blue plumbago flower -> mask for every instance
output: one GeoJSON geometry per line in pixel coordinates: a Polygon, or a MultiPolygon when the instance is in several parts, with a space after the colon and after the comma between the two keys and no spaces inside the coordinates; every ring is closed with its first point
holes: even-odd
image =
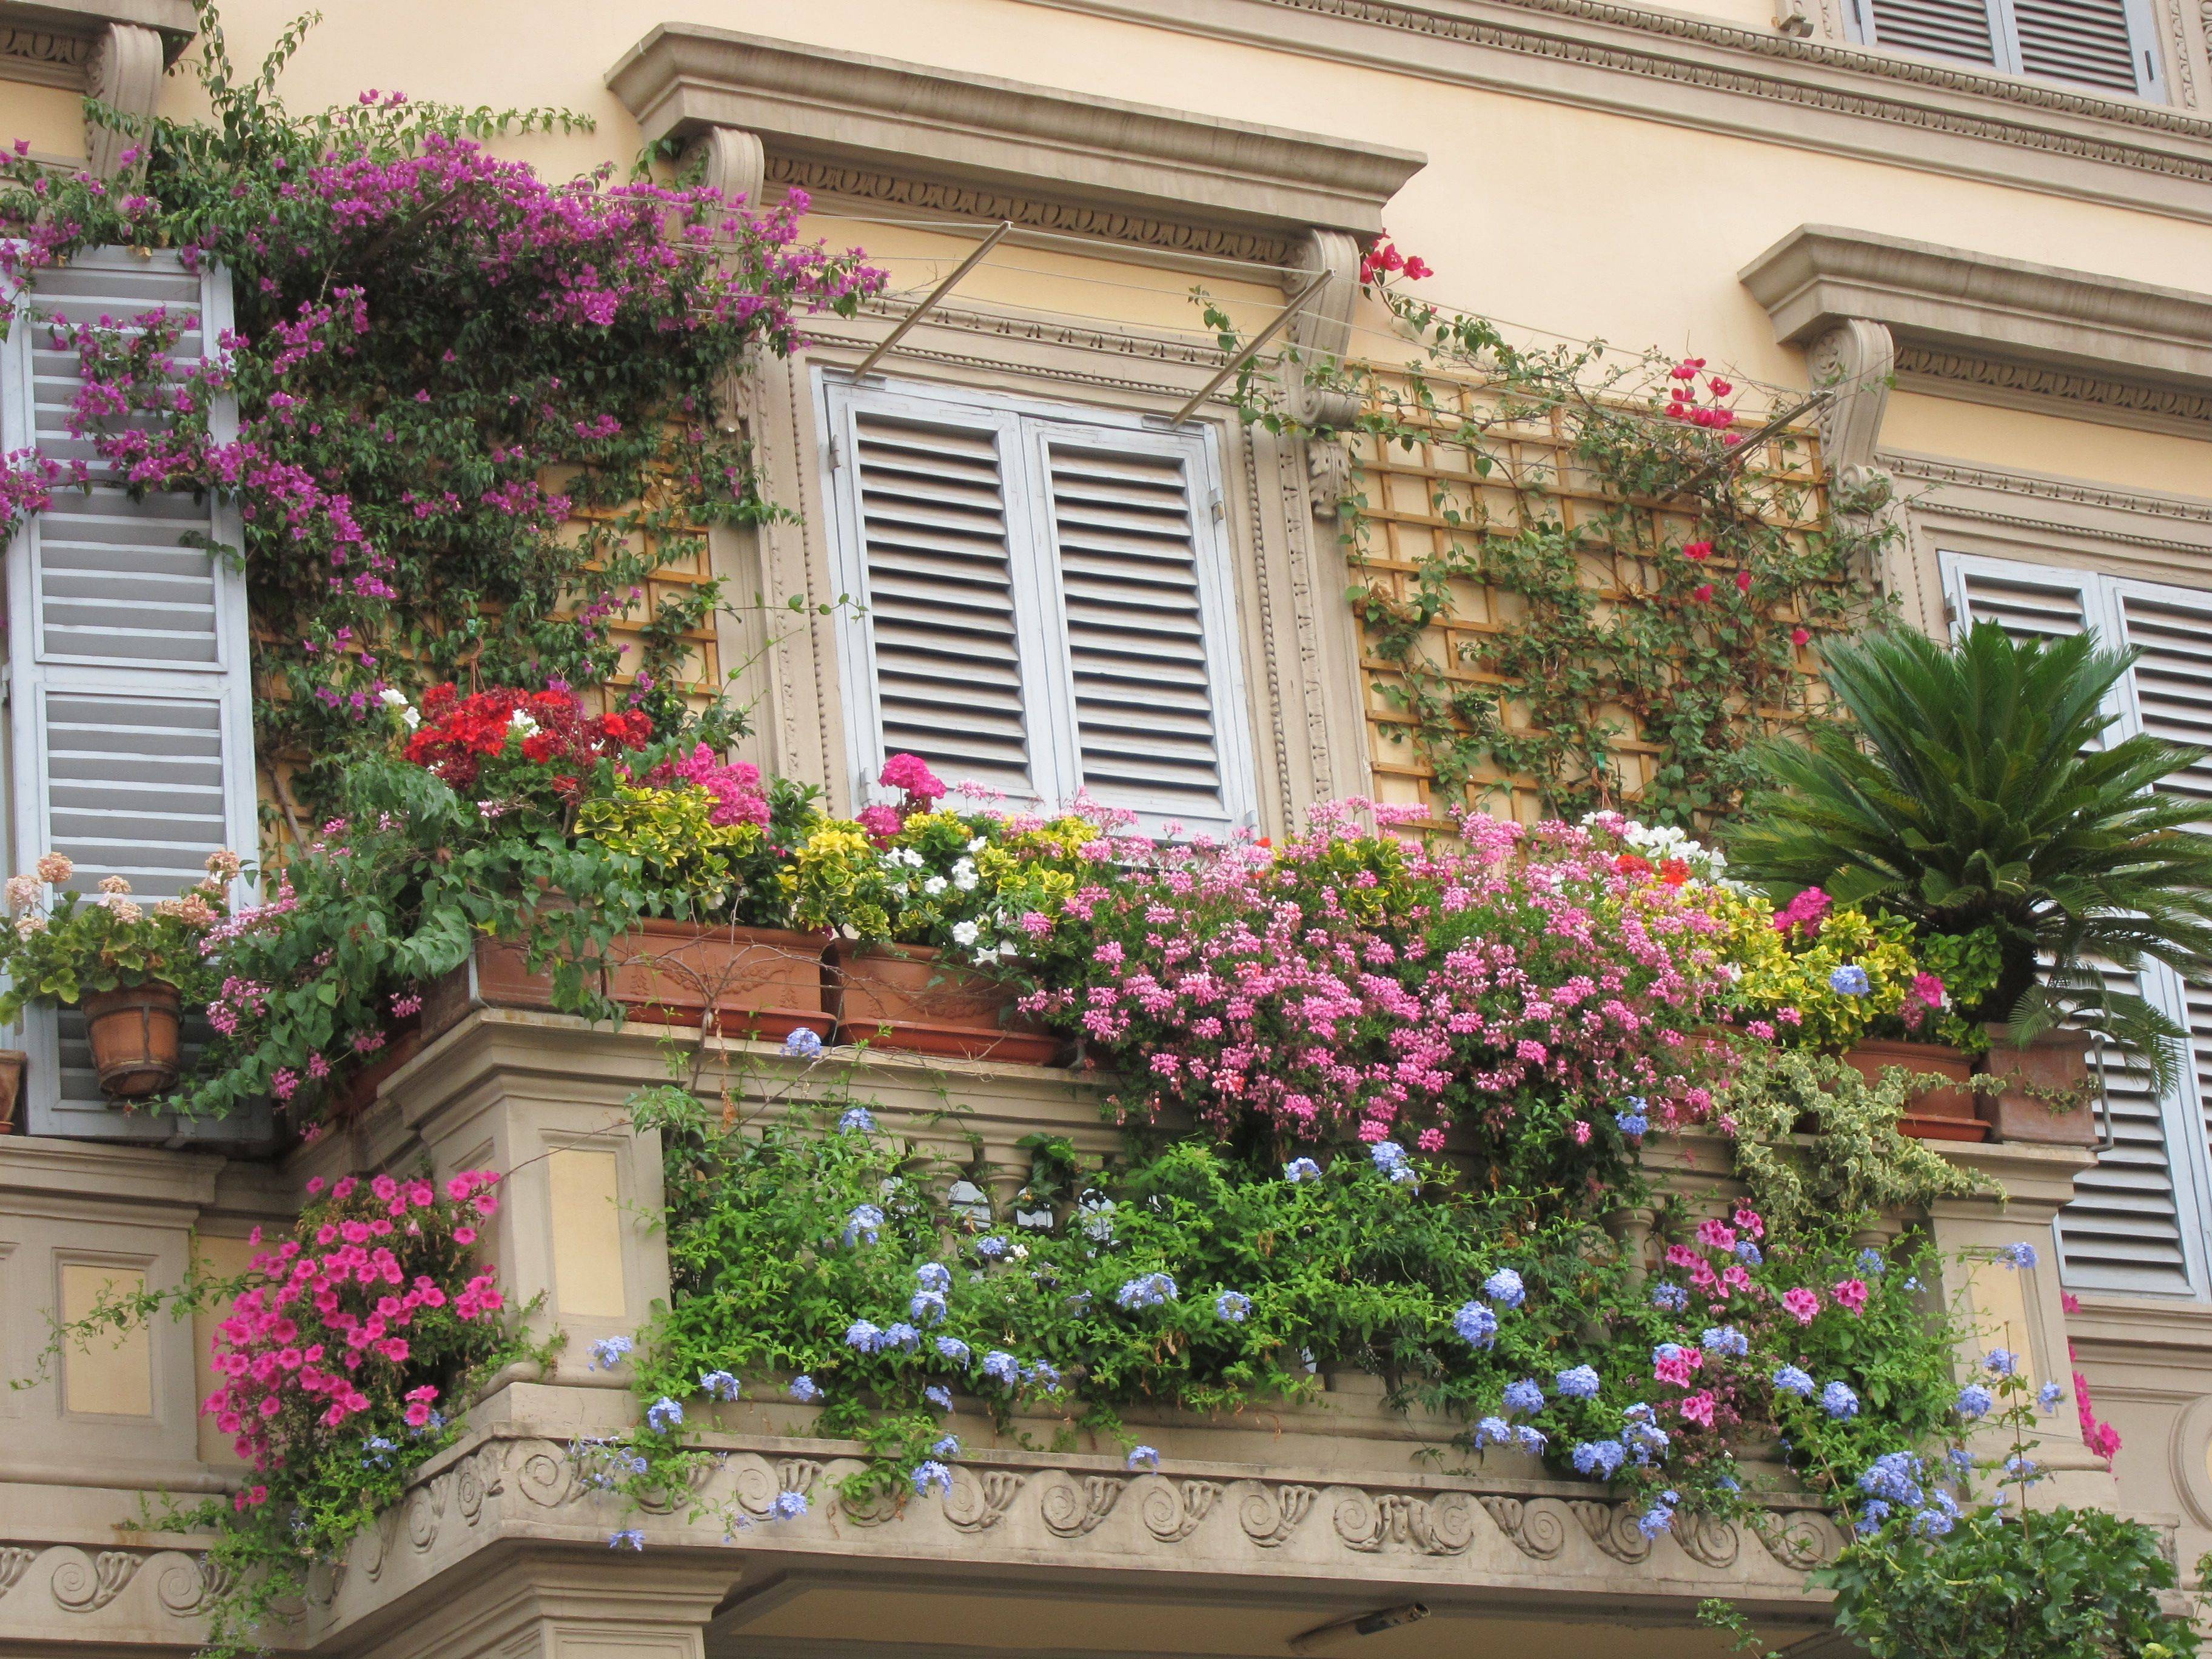
{"type": "Polygon", "coordinates": [[[1732,1476],[1724,1474],[1716,1477],[1715,1484],[1717,1488],[1731,1492],[1739,1492],[1742,1490],[1741,1483],[1732,1476]]]}
{"type": "Polygon", "coordinates": [[[2022,1480],[2033,1485],[2039,1477],[2038,1473],[2039,1466],[2033,1459],[2016,1454],[2008,1459],[2003,1468],[2004,1475],[2008,1480],[2022,1480]]]}
{"type": "Polygon", "coordinates": [[[1670,1444],[1670,1436],[1657,1425],[1654,1411],[1649,1404],[1638,1401],[1624,1409],[1624,1424],[1620,1437],[1637,1462],[1641,1466],[1663,1458],[1670,1444]]]}
{"type": "Polygon", "coordinates": [[[1870,981],[1864,969],[1857,964],[1847,963],[1832,969],[1827,982],[1831,989],[1839,994],[1856,997],[1867,995],[1872,991],[1870,981]]]}
{"type": "Polygon", "coordinates": [[[2011,1351],[1997,1347],[1985,1354],[1982,1362],[1984,1369],[1994,1376],[2007,1376],[2017,1375],[2018,1356],[2011,1351]]]}
{"type": "Polygon", "coordinates": [[[1656,1364],[1680,1359],[1685,1352],[1681,1345],[1672,1341],[1668,1341],[1656,1346],[1653,1351],[1653,1364],[1656,1364]]]}
{"type": "Polygon", "coordinates": [[[1909,1276],[1905,1282],[1905,1288],[1907,1291],[1917,1292],[1922,1288],[1921,1281],[1917,1275],[1909,1276]]]}
{"type": "Polygon", "coordinates": [[[1526,1300],[1527,1292],[1521,1275],[1515,1270],[1509,1267],[1498,1269],[1485,1280],[1482,1289],[1487,1297],[1510,1310],[1519,1308],[1526,1300]]]}
{"type": "Polygon", "coordinates": [[[944,1463],[931,1458],[921,1463],[914,1469],[912,1476],[913,1490],[917,1497],[926,1496],[933,1486],[940,1488],[944,1495],[949,1497],[952,1490],[953,1480],[951,1472],[944,1463]]]}
{"type": "Polygon", "coordinates": [[[1290,1161],[1285,1167],[1285,1178],[1291,1183],[1320,1179],[1322,1172],[1319,1164],[1310,1157],[1299,1157],[1290,1161]]]}
{"type": "Polygon", "coordinates": [[[1922,1537],[1935,1538],[1944,1536],[1955,1528],[1960,1512],[1957,1504],[1949,1494],[1939,1489],[1930,1494],[1930,1503],[1914,1516],[1912,1531],[1922,1537]]]}
{"type": "Polygon", "coordinates": [[[1862,1507],[1859,1518],[1854,1524],[1854,1531],[1862,1536],[1870,1536],[1880,1531],[1891,1512],[1891,1504],[1881,1499],[1873,1499],[1866,1502],[1862,1507]]]}
{"type": "Polygon", "coordinates": [[[665,1433],[685,1420],[682,1405],[672,1398],[662,1395],[646,1413],[647,1422],[654,1433],[665,1433]]]}
{"type": "Polygon", "coordinates": [[[1492,1415],[1481,1418],[1475,1425],[1472,1435],[1474,1449],[1479,1449],[1489,1443],[1507,1443],[1511,1437],[1511,1426],[1501,1417],[1492,1415]]]}
{"type": "Polygon", "coordinates": [[[1376,1168],[1385,1174],[1390,1174],[1407,1163],[1407,1154],[1402,1146],[1395,1141],[1385,1139],[1374,1144],[1370,1149],[1370,1158],[1376,1168]]]}
{"type": "Polygon", "coordinates": [[[883,1332],[869,1320],[855,1320],[849,1325],[844,1339],[846,1345],[864,1354],[876,1352],[882,1345],[883,1332]]]}
{"type": "Polygon", "coordinates": [[[969,1362],[972,1354],[969,1345],[958,1339],[949,1336],[938,1336],[934,1344],[937,1352],[943,1358],[957,1366],[965,1367],[969,1362]]]}
{"type": "Polygon", "coordinates": [[[947,1305],[945,1295],[938,1291],[924,1289],[916,1291],[910,1299],[909,1310],[912,1318],[920,1322],[932,1324],[942,1322],[946,1316],[947,1305]]]}
{"type": "Polygon", "coordinates": [[[1126,1466],[1131,1469],[1146,1468],[1157,1470],[1159,1465],[1160,1455],[1157,1449],[1148,1445],[1139,1445],[1128,1451],[1126,1466]]]}
{"type": "Polygon", "coordinates": [[[1486,1349],[1493,1345],[1499,1323],[1493,1311],[1482,1302],[1469,1300],[1459,1309],[1454,1317],[1454,1328],[1462,1338],[1478,1349],[1486,1349]]]}
{"type": "Polygon", "coordinates": [[[1056,1368],[1042,1360],[1023,1368],[1021,1375],[1024,1381],[1033,1383],[1048,1391],[1056,1389],[1060,1386],[1061,1377],[1056,1368]]]}
{"type": "Polygon", "coordinates": [[[794,1378],[788,1389],[791,1397],[800,1403],[815,1403],[822,1398],[822,1391],[809,1374],[801,1374],[794,1378]]]}
{"type": "Polygon", "coordinates": [[[1418,1172],[1411,1164],[1401,1164],[1389,1170],[1389,1176],[1393,1183],[1412,1187],[1416,1191],[1419,1190],[1419,1181],[1418,1172]]]}
{"type": "Polygon", "coordinates": [[[920,1343],[920,1332],[912,1325],[905,1322],[897,1322],[883,1329],[877,1346],[879,1350],[898,1349],[909,1352],[918,1349],[920,1343]]]}
{"type": "Polygon", "coordinates": [[[842,1237],[845,1247],[851,1248],[860,1240],[872,1245],[878,1242],[879,1231],[885,1223],[884,1211],[876,1205],[864,1203],[854,1207],[849,1215],[842,1237]]]}
{"type": "Polygon", "coordinates": [[[2065,1392],[2063,1387],[2053,1380],[2044,1383],[2039,1391],[2038,1399],[2039,1407],[2045,1414],[2054,1412],[2065,1397],[2065,1392]]]}
{"type": "Polygon", "coordinates": [[[1628,1456],[1626,1447],[1617,1439],[1581,1443],[1575,1446],[1571,1455],[1572,1465],[1579,1474],[1609,1480],[1628,1456]]]}
{"type": "Polygon", "coordinates": [[[953,1398],[949,1389],[940,1385],[932,1385],[924,1389],[924,1396],[935,1410],[941,1413],[949,1413],[953,1408],[953,1398]]]}
{"type": "Polygon", "coordinates": [[[1680,1312],[1686,1310],[1689,1301],[1689,1293],[1686,1286],[1668,1282],[1662,1282],[1652,1286],[1650,1299],[1655,1307],[1665,1311],[1680,1312]]]}
{"type": "Polygon", "coordinates": [[[787,1035],[782,1045],[783,1053],[789,1058],[812,1060],[820,1056],[823,1047],[820,1036],[810,1028],[803,1026],[794,1029],[787,1035]]]}
{"type": "Polygon", "coordinates": [[[1224,1291],[1218,1295],[1214,1304],[1217,1316],[1226,1322],[1242,1323],[1248,1318],[1252,1304],[1250,1297],[1241,1291],[1224,1291]]]}
{"type": "Polygon", "coordinates": [[[961,1443],[957,1436],[947,1434],[933,1443],[930,1449],[931,1457],[946,1460],[957,1460],[962,1455],[961,1443]]]}
{"type": "Polygon", "coordinates": [[[592,1359],[587,1365],[587,1370],[612,1369],[622,1363],[635,1349],[635,1341],[628,1336],[613,1336],[601,1339],[592,1345],[592,1359]]]}
{"type": "Polygon", "coordinates": [[[1004,1351],[994,1350],[987,1354],[981,1364],[982,1374],[988,1379],[1011,1389],[1018,1383],[1021,1375],[1021,1367],[1018,1359],[1012,1354],[1004,1351]]]}
{"type": "Polygon", "coordinates": [[[875,1132],[876,1123],[872,1115],[866,1107],[855,1106],[844,1110],[838,1121],[837,1128],[842,1133],[868,1134],[875,1132]]]}
{"type": "Polygon", "coordinates": [[[627,1528],[614,1532],[610,1535],[609,1543],[610,1549],[627,1549],[641,1552],[645,1546],[644,1533],[639,1528],[627,1528]]]}
{"type": "Polygon", "coordinates": [[[1561,1395],[1572,1399],[1589,1399],[1596,1397],[1601,1385],[1598,1374],[1587,1364],[1560,1370],[1555,1375],[1555,1388],[1561,1395]]]}
{"type": "Polygon", "coordinates": [[[1674,1506],[1680,1502],[1679,1493],[1670,1489],[1661,1492],[1650,1508],[1638,1519],[1637,1525],[1639,1531],[1645,1538],[1654,1538],[1671,1527],[1674,1516],[1674,1506]]]}
{"type": "Polygon", "coordinates": [[[1534,1414],[1545,1407],[1546,1398],[1539,1384],[1534,1379],[1522,1379],[1508,1383],[1503,1392],[1503,1406],[1509,1413],[1534,1414]]]}
{"type": "Polygon", "coordinates": [[[1954,1403],[1954,1410],[1960,1418],[1971,1421],[1988,1413],[1994,1403],[1994,1397],[1990,1389],[1978,1382],[1968,1382],[1960,1388],[1954,1403]]]}
{"type": "Polygon", "coordinates": [[[1821,1389],[1819,1402],[1823,1411],[1836,1420],[1846,1420],[1856,1415],[1860,1402],[1856,1392],[1840,1380],[1828,1382],[1821,1389]]]}
{"type": "Polygon", "coordinates": [[[1749,1350],[1748,1339],[1741,1332],[1732,1326],[1705,1328],[1700,1341],[1706,1351],[1736,1358],[1747,1357],[1749,1350]]]}
{"type": "Polygon", "coordinates": [[[770,1506],[770,1518],[777,1520],[788,1520],[805,1516],[809,1511],[809,1500],[805,1493],[797,1492],[783,1492],[778,1495],[770,1506]]]}
{"type": "Polygon", "coordinates": [[[1534,1455],[1542,1455],[1547,1447],[1547,1437],[1530,1425],[1516,1425],[1513,1430],[1514,1443],[1521,1450],[1534,1455]]]}
{"type": "Polygon", "coordinates": [[[2039,1259],[2038,1253],[2032,1243],[2021,1240],[2005,1246],[1998,1252],[1998,1260],[2006,1267],[2018,1270],[2032,1269],[2037,1266],[2039,1259]]]}
{"type": "Polygon", "coordinates": [[[1975,1466],[1975,1460],[1972,1453],[1962,1447],[1954,1447],[1946,1454],[1949,1462],[1962,1473],[1971,1472],[1975,1466]]]}
{"type": "Polygon", "coordinates": [[[990,1235],[977,1239],[973,1247],[977,1255],[988,1260],[994,1260],[1006,1255],[1008,1249],[1007,1242],[1002,1236],[990,1235]]]}
{"type": "Polygon", "coordinates": [[[389,1454],[396,1449],[395,1443],[380,1437],[372,1437],[363,1442],[363,1451],[360,1462],[362,1467],[369,1468],[383,1468],[389,1466],[389,1454]]]}
{"type": "Polygon", "coordinates": [[[735,1401],[740,1396],[741,1386],[738,1379],[726,1370],[717,1370],[703,1373],[700,1380],[701,1389],[713,1399],[726,1401],[735,1401]]]}
{"type": "Polygon", "coordinates": [[[1882,1455],[1858,1476],[1856,1486],[1869,1497],[1897,1506],[1917,1508],[1925,1502],[1922,1461],[1907,1451],[1899,1450],[1882,1455]]]}
{"type": "Polygon", "coordinates": [[[1772,1384],[1778,1391],[1792,1395],[1801,1398],[1809,1398],[1814,1391],[1814,1380],[1808,1373],[1796,1365],[1785,1364],[1777,1369],[1771,1377],[1772,1384]]]}
{"type": "Polygon", "coordinates": [[[915,1269],[916,1280],[922,1290],[943,1294],[950,1291],[952,1283],[951,1273],[945,1266],[935,1262],[928,1262],[921,1265],[915,1269]]]}
{"type": "Polygon", "coordinates": [[[1116,1301],[1122,1309],[1133,1310],[1158,1305],[1178,1298],[1177,1288],[1173,1279],[1164,1272],[1154,1272],[1126,1281],[1117,1293],[1116,1301]]]}
{"type": "Polygon", "coordinates": [[[1871,1246],[1861,1249],[1856,1258],[1857,1265],[1863,1274],[1869,1277],[1879,1277],[1887,1271],[1887,1263],[1881,1250],[1871,1246]]]}
{"type": "Polygon", "coordinates": [[[1631,1139],[1640,1139],[1649,1132],[1649,1115],[1642,1108],[1642,1103],[1632,1097],[1632,1103],[1638,1109],[1629,1112],[1615,1114],[1617,1126],[1623,1135],[1631,1139]]]}
{"type": "Polygon", "coordinates": [[[1757,1244],[1747,1239],[1738,1241],[1733,1251],[1740,1261],[1753,1267],[1763,1265],[1763,1253],[1757,1244]]]}

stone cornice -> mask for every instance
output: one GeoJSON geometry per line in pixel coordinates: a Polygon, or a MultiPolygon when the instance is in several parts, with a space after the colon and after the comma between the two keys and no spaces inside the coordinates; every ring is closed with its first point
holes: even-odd
{"type": "Polygon", "coordinates": [[[957,184],[1094,210],[1220,228],[1285,233],[1320,227],[1370,235],[1381,229],[1382,205],[1425,161],[1416,154],[1309,132],[1223,120],[1066,91],[692,25],[660,25],[626,54],[605,78],[652,143],[727,126],[758,135],[770,156],[957,184]]]}
{"type": "Polygon", "coordinates": [[[2087,94],[2069,88],[1604,0],[1029,0],[1035,3],[1435,80],[1934,171],[2203,221],[2212,220],[2212,122],[2164,106],[2087,94]]]}
{"type": "Polygon", "coordinates": [[[0,0],[0,79],[86,89],[96,44],[111,25],[152,29],[160,36],[166,61],[173,62],[193,37],[198,25],[190,0],[0,0]]]}

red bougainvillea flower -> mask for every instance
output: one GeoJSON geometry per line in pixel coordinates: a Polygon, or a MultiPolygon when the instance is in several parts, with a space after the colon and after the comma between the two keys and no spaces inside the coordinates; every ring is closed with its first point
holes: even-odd
{"type": "Polygon", "coordinates": [[[1709,603],[1714,596],[1714,588],[1711,583],[1704,583],[1699,585],[1693,590],[1692,598],[1699,603],[1709,603]]]}
{"type": "Polygon", "coordinates": [[[1808,643],[1810,637],[1809,630],[1802,626],[1792,628],[1790,637],[1793,646],[1802,647],[1808,643]]]}
{"type": "Polygon", "coordinates": [[[1740,592],[1748,593],[1753,585],[1753,575],[1748,568],[1738,570],[1735,579],[1736,586],[1740,592]]]}
{"type": "Polygon", "coordinates": [[[1705,539],[1685,543],[1681,550],[1683,555],[1686,558],[1694,561],[1703,561],[1709,557],[1713,550],[1712,544],[1705,539]]]}

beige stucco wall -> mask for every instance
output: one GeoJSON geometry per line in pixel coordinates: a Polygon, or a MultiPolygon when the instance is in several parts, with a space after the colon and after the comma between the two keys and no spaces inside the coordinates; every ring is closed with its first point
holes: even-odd
{"type": "Polygon", "coordinates": [[[17,140],[27,140],[33,155],[63,161],[82,161],[86,152],[82,96],[63,88],[20,84],[0,85],[0,111],[5,111],[5,139],[11,144],[17,140]]]}

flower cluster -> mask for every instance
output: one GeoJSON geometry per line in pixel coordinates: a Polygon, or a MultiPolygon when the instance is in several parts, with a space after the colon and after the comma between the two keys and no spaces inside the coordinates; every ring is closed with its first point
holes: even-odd
{"type": "Polygon", "coordinates": [[[580,697],[562,685],[534,691],[500,688],[460,696],[451,683],[426,690],[404,752],[409,761],[429,769],[455,789],[520,793],[540,781],[564,798],[576,794],[581,777],[603,760],[641,747],[653,737],[653,723],[646,714],[630,709],[586,716],[580,697]]]}
{"type": "MultiPolygon", "coordinates": [[[[205,860],[206,876],[180,896],[146,905],[133,898],[128,878],[113,873],[100,879],[94,896],[69,885],[79,878],[73,860],[58,851],[43,854],[31,871],[9,878],[4,885],[9,927],[0,930],[0,969],[8,981],[0,993],[0,1022],[12,1021],[32,1000],[76,1004],[87,994],[157,981],[178,986],[195,978],[205,941],[227,921],[230,889],[244,866],[238,854],[221,848],[205,860]]],[[[218,1021],[225,1012],[220,998],[215,1007],[218,1021]]]]}

